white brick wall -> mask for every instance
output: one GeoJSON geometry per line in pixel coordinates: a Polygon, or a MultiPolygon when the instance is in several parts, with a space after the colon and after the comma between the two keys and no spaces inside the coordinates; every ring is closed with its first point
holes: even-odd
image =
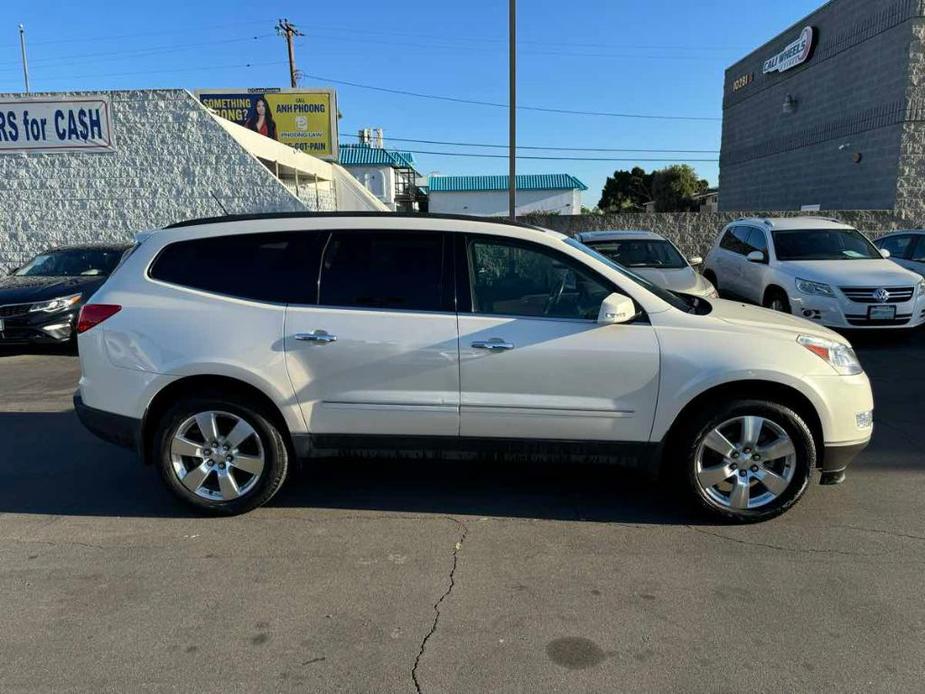
{"type": "MultiPolygon", "coordinates": [[[[120,240],[130,240],[135,231],[163,226],[184,219],[222,214],[222,205],[228,213],[299,211],[307,208],[261,164],[240,147],[213,119],[188,92],[181,90],[111,91],[116,153],[0,154],[0,273],[44,249],[66,243],[120,240]]],[[[322,208],[335,209],[333,195],[324,198],[322,208]]]]}
{"type": "MultiPolygon", "coordinates": [[[[441,213],[486,216],[507,216],[509,211],[508,191],[441,192],[432,190],[429,194],[429,211],[433,213],[441,213]]],[[[581,192],[577,190],[517,190],[516,209],[518,215],[537,213],[552,213],[564,215],[581,214],[581,192]]]]}

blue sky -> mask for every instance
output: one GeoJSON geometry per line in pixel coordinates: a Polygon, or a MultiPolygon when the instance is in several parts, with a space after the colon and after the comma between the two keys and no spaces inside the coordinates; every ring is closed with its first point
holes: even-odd
{"type": "MultiPolygon", "coordinates": [[[[421,151],[504,154],[506,150],[399,142],[391,138],[496,144],[507,142],[507,111],[501,108],[424,99],[335,84],[334,80],[482,101],[507,103],[507,3],[503,0],[373,2],[369,0],[336,3],[161,0],[154,2],[7,2],[0,9],[0,91],[22,91],[17,25],[25,24],[33,91],[178,87],[288,86],[285,42],[272,33],[276,18],[286,17],[306,33],[296,46],[297,65],[306,75],[303,86],[336,86],[341,113],[341,140],[349,143],[359,127],[383,127],[389,147],[421,151]]],[[[760,3],[737,0],[556,0],[520,0],[518,10],[518,97],[520,105],[615,113],[684,116],[718,119],[694,121],[622,118],[520,111],[518,140],[521,145],[575,148],[719,150],[723,75],[725,68],[822,4],[822,0],[780,0],[760,3]]],[[[519,161],[519,173],[571,173],[586,182],[585,205],[595,205],[605,178],[616,169],[639,165],[649,169],[692,158],[691,164],[714,185],[718,176],[717,153],[606,153],[551,151],[521,151],[522,155],[603,157],[607,161],[519,161]]],[[[416,153],[419,171],[449,174],[507,173],[507,160],[416,153]]]]}

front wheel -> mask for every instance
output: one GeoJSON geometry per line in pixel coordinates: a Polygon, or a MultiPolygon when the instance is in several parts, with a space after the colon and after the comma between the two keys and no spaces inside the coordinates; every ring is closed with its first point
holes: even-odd
{"type": "Polygon", "coordinates": [[[285,479],[288,467],[288,451],[277,425],[265,414],[236,397],[219,397],[213,398],[192,398],[179,401],[160,420],[155,437],[155,461],[168,488],[185,502],[210,513],[228,515],[243,513],[263,505],[278,491],[285,479]]]}
{"type": "Polygon", "coordinates": [[[766,308],[783,313],[790,314],[791,312],[791,308],[789,300],[786,294],[781,290],[770,290],[767,294],[763,303],[766,308]]]}
{"type": "Polygon", "coordinates": [[[740,400],[706,412],[691,423],[685,436],[682,447],[689,491],[700,507],[716,517],[737,522],[755,522],[769,519],[785,512],[803,496],[816,463],[816,449],[810,429],[797,413],[786,407],[772,402],[740,400]]]}

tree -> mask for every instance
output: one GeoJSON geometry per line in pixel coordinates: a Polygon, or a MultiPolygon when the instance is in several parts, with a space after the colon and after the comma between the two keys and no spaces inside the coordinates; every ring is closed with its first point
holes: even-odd
{"type": "Polygon", "coordinates": [[[644,211],[646,203],[652,200],[652,183],[653,173],[646,173],[641,167],[634,167],[631,171],[621,170],[615,171],[613,176],[609,177],[604,186],[598,206],[602,212],[635,212],[644,211]]]}
{"type": "Polygon", "coordinates": [[[655,203],[655,212],[696,211],[697,205],[692,196],[708,189],[709,185],[707,181],[699,178],[696,172],[691,166],[684,164],[678,164],[653,172],[652,177],[652,198],[655,203]]]}

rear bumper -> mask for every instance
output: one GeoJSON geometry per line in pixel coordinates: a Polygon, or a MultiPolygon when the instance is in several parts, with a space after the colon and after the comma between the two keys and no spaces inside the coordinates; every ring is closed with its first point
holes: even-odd
{"type": "Polygon", "coordinates": [[[84,427],[101,439],[114,444],[137,451],[141,440],[141,421],[133,418],[108,412],[90,407],[84,404],[79,392],[76,392],[73,399],[75,411],[84,427]]]}

